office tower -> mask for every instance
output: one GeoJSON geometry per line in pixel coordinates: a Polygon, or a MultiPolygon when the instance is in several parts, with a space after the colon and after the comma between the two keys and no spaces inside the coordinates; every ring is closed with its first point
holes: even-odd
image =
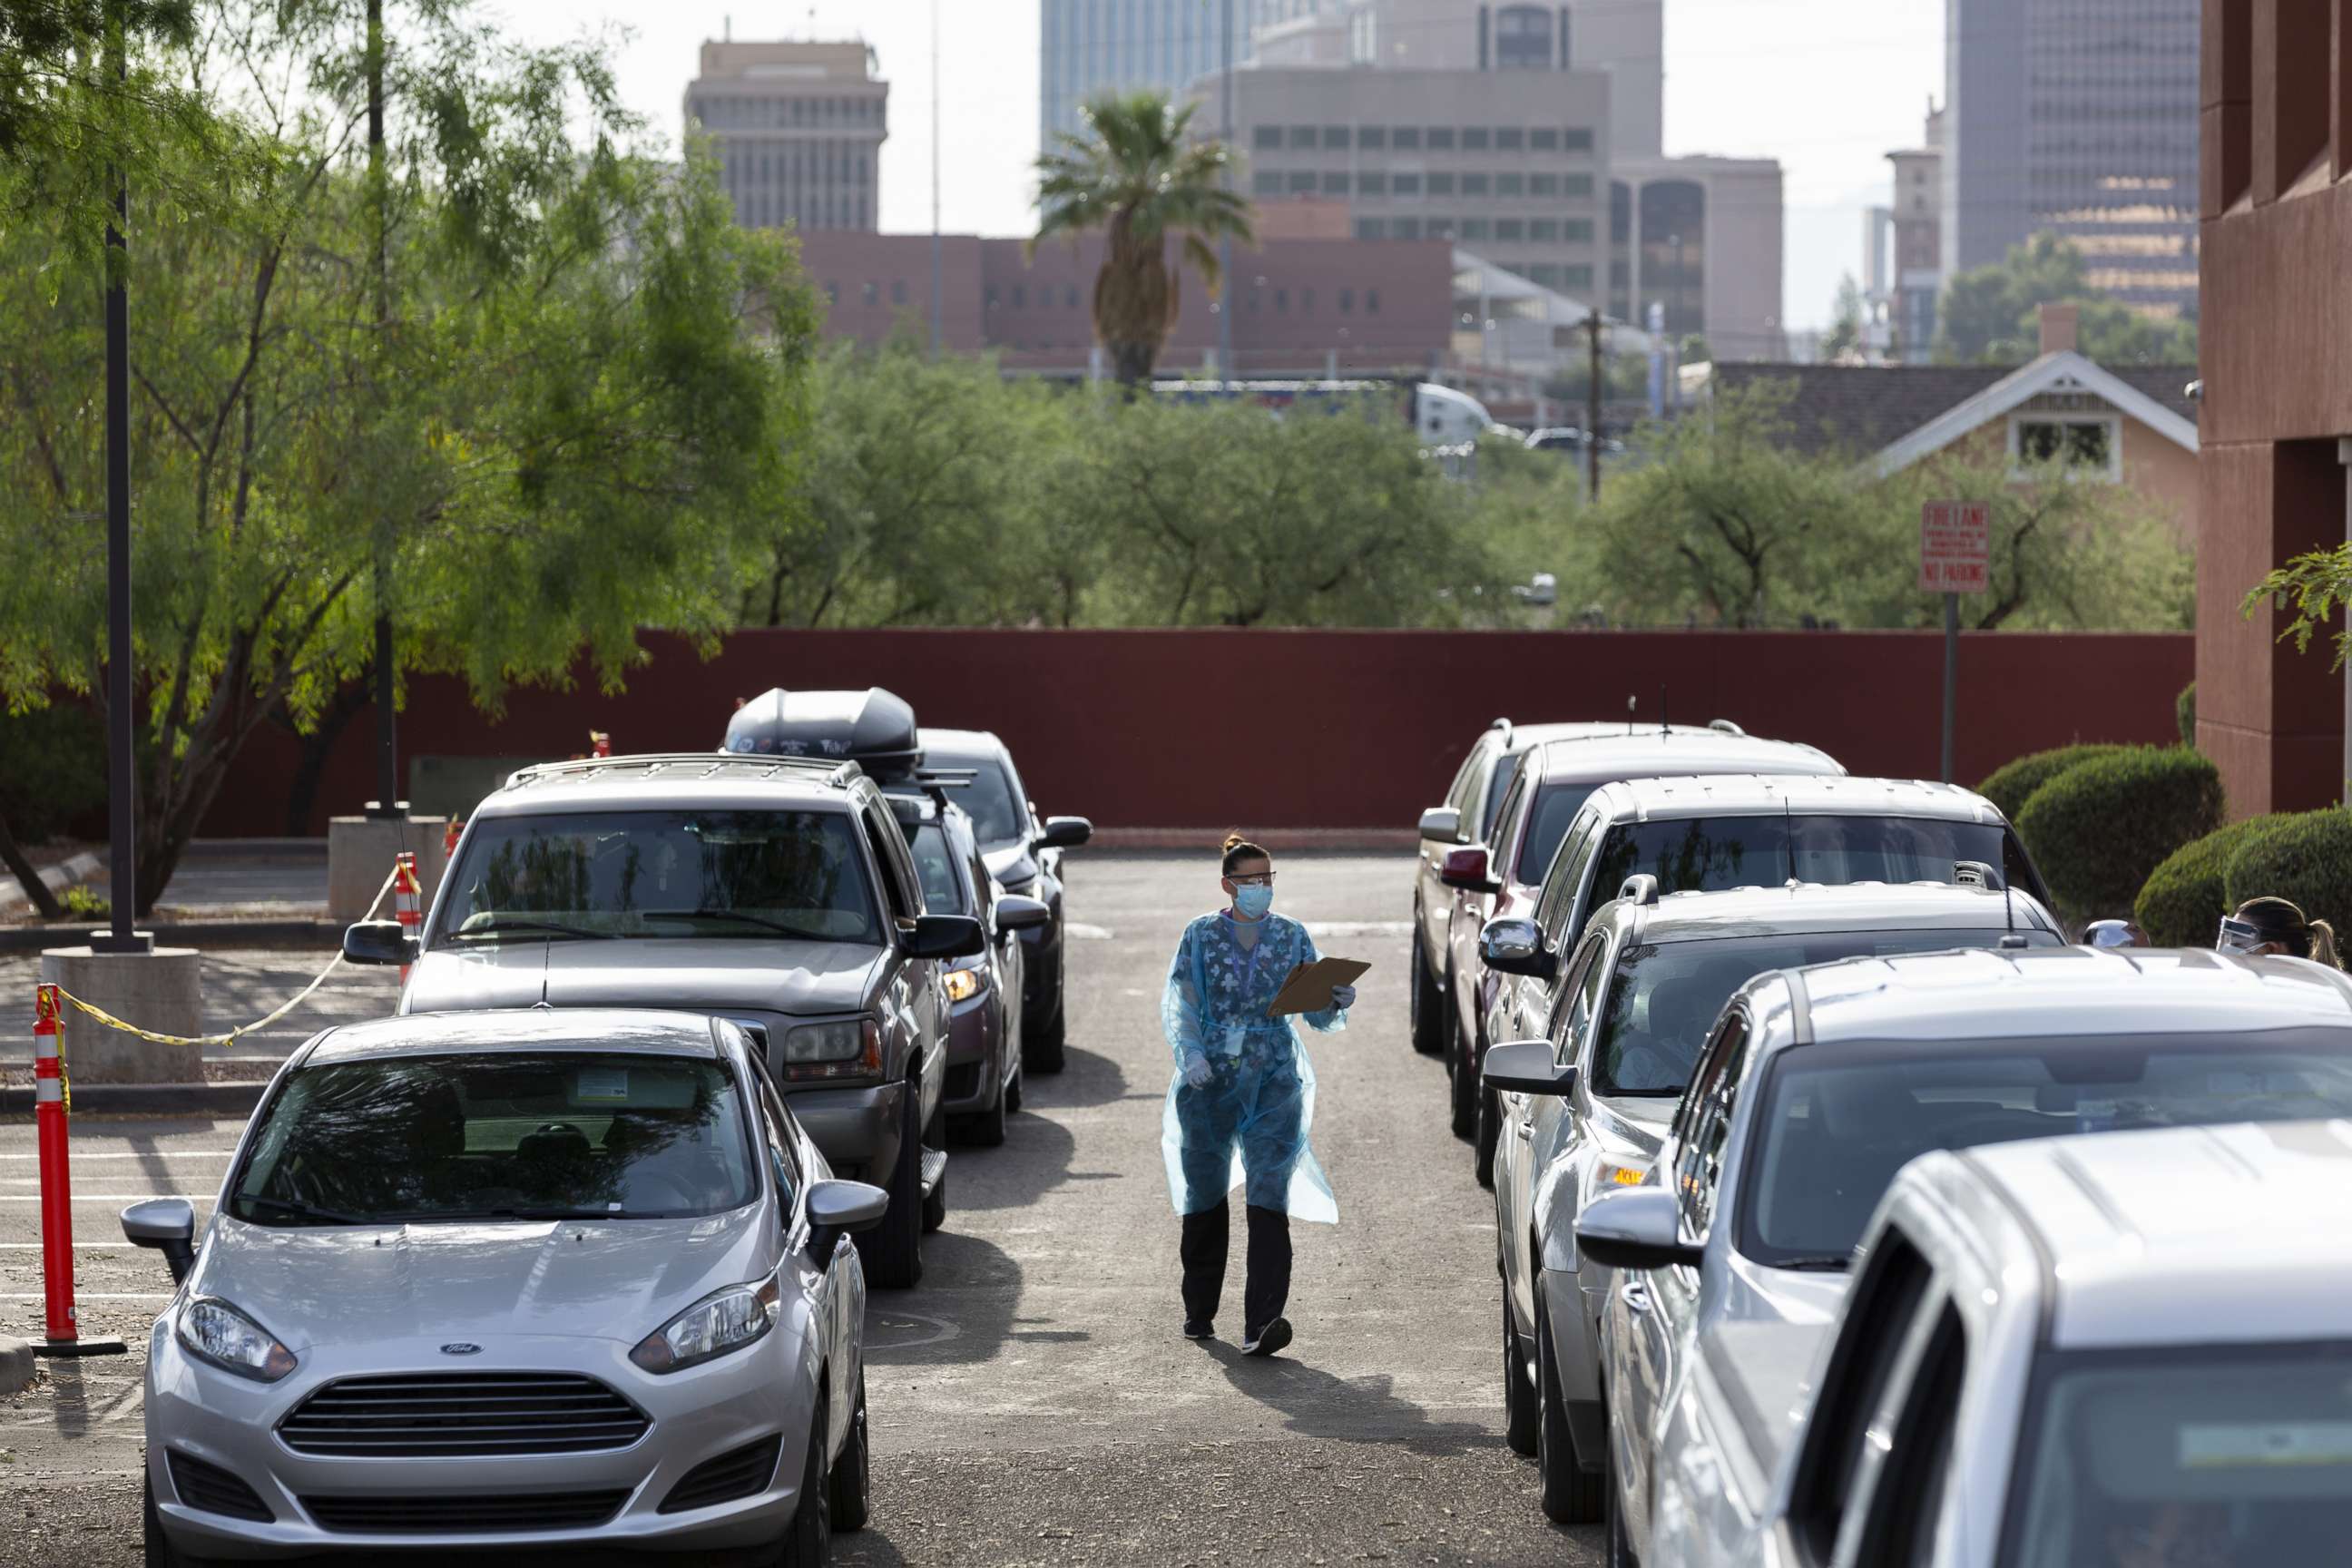
{"type": "Polygon", "coordinates": [[[2169,318],[2195,310],[2198,287],[2200,0],[1947,0],[1947,130],[1941,258],[1944,277],[1999,260],[2038,231],[2055,231],[2084,250],[2093,287],[2153,317],[2169,318]]]}
{"type": "MultiPolygon", "coordinates": [[[[1041,0],[1040,56],[1040,146],[1051,151],[1060,134],[1078,134],[1084,101],[1100,92],[1154,89],[1177,98],[1189,82],[1223,68],[1223,28],[1230,14],[1234,63],[1246,59],[1254,28],[1312,11],[1319,0],[1041,0]]],[[[1213,127],[1217,115],[1213,102],[1206,111],[1213,127]]]]}
{"type": "Polygon", "coordinates": [[[838,229],[873,231],[878,227],[878,153],[887,134],[887,83],[876,78],[871,49],[860,43],[705,41],[700,49],[700,74],[687,89],[685,110],[688,133],[707,134],[720,163],[722,184],[735,204],[738,222],[748,228],[792,224],[803,230],[838,229]]]}

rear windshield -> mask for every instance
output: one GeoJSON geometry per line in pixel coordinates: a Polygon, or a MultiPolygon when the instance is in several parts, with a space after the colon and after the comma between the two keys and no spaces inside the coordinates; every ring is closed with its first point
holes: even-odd
{"type": "MultiPolygon", "coordinates": [[[[1671,1098],[1683,1092],[1705,1039],[1733,994],[1748,980],[1767,972],[1855,958],[1992,947],[2007,933],[1995,928],[1817,932],[1799,937],[1753,937],[1631,945],[1622,950],[1594,1045],[1591,1089],[1598,1095],[1671,1098]]],[[[2058,945],[2054,932],[2020,932],[2033,945],[2058,945]]]]}
{"type": "Polygon", "coordinates": [[[2019,1484],[2024,1505],[2003,1560],[2028,1568],[2072,1568],[2084,1563],[2219,1564],[2252,1567],[2342,1561],[2352,1507],[2352,1343],[2327,1342],[2222,1348],[2192,1345],[2124,1352],[2047,1354],[2029,1405],[2019,1484]]]}
{"type": "Polygon", "coordinates": [[[1657,877],[1661,891],[1718,890],[1746,886],[1777,886],[1791,880],[1842,886],[1864,881],[1951,883],[1956,861],[1975,861],[2003,868],[2006,831],[2000,825],[1887,816],[1789,816],[1774,815],[1625,823],[1611,829],[1596,859],[1594,902],[1610,898],[1627,877],[1643,872],[1657,877]]]}
{"type": "Polygon", "coordinates": [[[460,1054],[335,1062],[299,1068],[277,1094],[231,1188],[229,1213],[238,1219],[266,1226],[564,1218],[628,1219],[709,1215],[742,1206],[757,1196],[745,1121],[733,1078],[717,1060],[649,1054],[579,1052],[460,1054]]]}
{"type": "Polygon", "coordinates": [[[2219,1037],[2078,1037],[1953,1052],[1930,1042],[1805,1047],[1776,1058],[1758,1111],[1739,1224],[1740,1251],[1765,1265],[1849,1254],[1896,1171],[1922,1152],[2025,1139],[2147,1128],[2352,1117],[2352,1031],[2305,1027],[2219,1037]]]}
{"type": "Polygon", "coordinates": [[[971,817],[976,839],[984,849],[994,849],[1019,842],[1024,835],[1024,812],[1014,792],[1012,777],[997,758],[983,754],[964,756],[926,749],[926,763],[943,771],[971,771],[971,782],[954,788],[951,799],[971,817]]]}
{"type": "Polygon", "coordinates": [[[1539,883],[1545,877],[1559,848],[1579,810],[1597,786],[1590,784],[1559,784],[1544,786],[1537,795],[1517,863],[1516,879],[1523,884],[1539,883]]]}
{"type": "Polygon", "coordinates": [[[436,944],[559,937],[778,937],[880,944],[881,929],[851,819],[842,813],[716,810],[589,813],[485,819],[473,829],[438,917],[436,944]]]}
{"type": "Polygon", "coordinates": [[[944,828],[935,821],[920,825],[910,837],[909,846],[922,887],[925,908],[935,912],[971,913],[961,878],[958,875],[953,849],[944,828]]]}

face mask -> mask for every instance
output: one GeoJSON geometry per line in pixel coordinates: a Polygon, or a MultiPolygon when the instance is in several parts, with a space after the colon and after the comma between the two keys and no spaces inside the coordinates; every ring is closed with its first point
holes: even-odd
{"type": "Polygon", "coordinates": [[[1270,909],[1273,900],[1273,889],[1270,886],[1254,885],[1244,885],[1236,889],[1234,898],[1235,910],[1243,918],[1254,921],[1264,917],[1270,909]]]}

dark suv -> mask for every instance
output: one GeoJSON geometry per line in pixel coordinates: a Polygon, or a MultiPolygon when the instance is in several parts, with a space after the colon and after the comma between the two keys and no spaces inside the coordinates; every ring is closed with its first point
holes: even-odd
{"type": "Polygon", "coordinates": [[[887,1188],[891,1205],[882,1226],[858,1239],[876,1284],[910,1287],[921,1278],[921,1235],[945,1215],[943,1113],[950,1017],[946,966],[986,949],[987,932],[970,913],[933,911],[889,798],[859,764],[863,754],[886,774],[912,765],[914,723],[903,702],[884,701],[807,708],[774,716],[813,755],[695,753],[592,759],[522,769],[481,805],[467,826],[416,943],[387,921],[351,927],[344,951],[356,963],[414,963],[399,1007],[402,1014],[522,1006],[650,1006],[726,1016],[760,1043],[797,1117],[838,1173],[887,1188]]]}

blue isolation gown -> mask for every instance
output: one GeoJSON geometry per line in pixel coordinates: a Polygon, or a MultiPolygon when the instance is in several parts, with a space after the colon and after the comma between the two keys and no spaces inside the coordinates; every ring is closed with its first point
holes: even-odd
{"type": "MultiPolygon", "coordinates": [[[[1172,963],[1162,1003],[1163,1026],[1177,1063],[1163,1116],[1163,1144],[1171,1199],[1179,1215],[1213,1209],[1235,1185],[1245,1187],[1246,1203],[1307,1221],[1336,1224],[1339,1213],[1331,1188],[1308,1143],[1316,1088],[1313,1069],[1288,1017],[1267,1017],[1267,1009],[1295,968],[1319,957],[1303,925],[1272,912],[1255,923],[1256,942],[1245,950],[1230,912],[1201,916],[1188,925],[1172,963]],[[1184,1082],[1183,1062],[1196,1051],[1210,1063],[1213,1077],[1197,1090],[1184,1082]]],[[[1318,1033],[1344,1029],[1345,1013],[1333,1009],[1302,1015],[1318,1033]]]]}

